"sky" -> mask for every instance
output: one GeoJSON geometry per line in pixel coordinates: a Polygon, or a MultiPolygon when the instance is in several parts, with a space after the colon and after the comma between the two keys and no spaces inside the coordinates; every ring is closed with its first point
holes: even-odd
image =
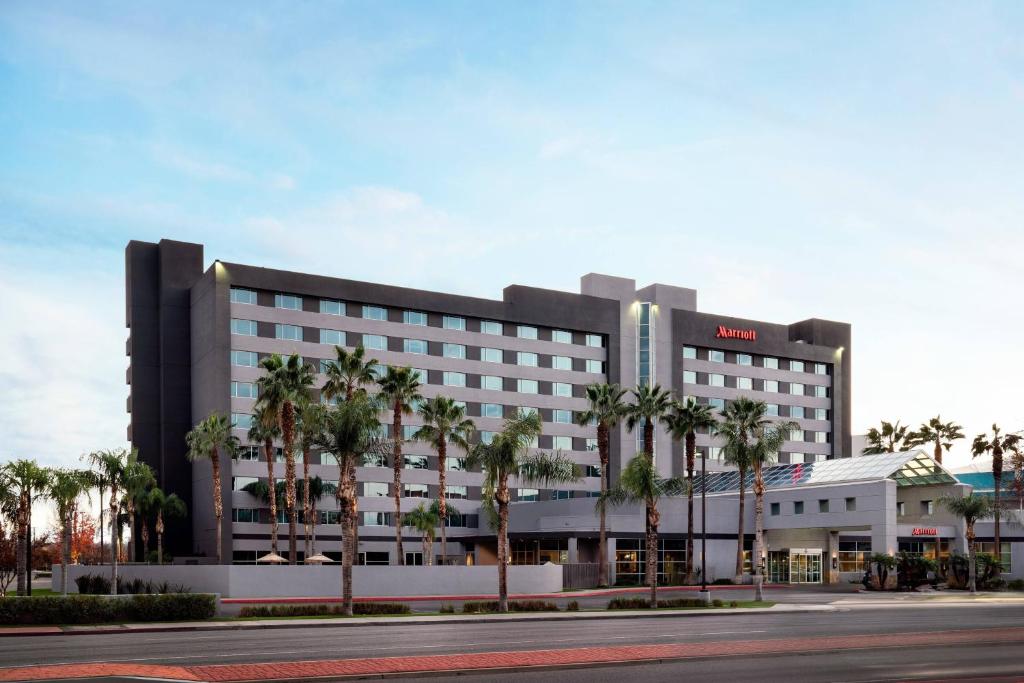
{"type": "MultiPolygon", "coordinates": [[[[206,244],[205,257],[498,299],[510,282],[578,292],[579,277],[590,271],[696,288],[699,310],[784,323],[819,317],[852,323],[853,429],[860,433],[885,418],[915,425],[937,414],[961,423],[971,437],[994,423],[1024,429],[1020,397],[1024,278],[1024,4],[976,2],[745,3],[459,2],[64,3],[9,0],[0,4],[0,293],[0,461],[25,456],[47,464],[75,464],[82,452],[126,445],[124,250],[127,241],[169,238],[206,244]]],[[[959,442],[947,463],[969,463],[967,442],[959,442]]]]}

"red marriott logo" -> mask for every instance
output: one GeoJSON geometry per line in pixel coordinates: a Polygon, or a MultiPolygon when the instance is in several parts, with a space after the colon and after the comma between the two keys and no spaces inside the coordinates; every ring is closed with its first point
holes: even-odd
{"type": "Polygon", "coordinates": [[[751,341],[756,341],[757,335],[756,331],[752,329],[743,329],[729,328],[723,325],[717,326],[716,338],[733,338],[751,341]]]}
{"type": "Polygon", "coordinates": [[[913,528],[912,533],[913,536],[934,536],[938,535],[937,528],[913,528]]]}

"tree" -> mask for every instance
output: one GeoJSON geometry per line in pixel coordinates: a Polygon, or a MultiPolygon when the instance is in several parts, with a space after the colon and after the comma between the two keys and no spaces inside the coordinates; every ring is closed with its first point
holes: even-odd
{"type": "Polygon", "coordinates": [[[335,495],[338,489],[336,485],[324,481],[318,475],[308,479],[308,488],[305,480],[299,482],[304,500],[308,497],[310,501],[309,510],[309,519],[305,520],[310,531],[309,548],[306,557],[310,557],[317,554],[316,545],[316,528],[319,521],[318,508],[320,498],[326,495],[335,495]]]}
{"type": "Polygon", "coordinates": [[[976,563],[975,522],[992,517],[994,513],[993,505],[987,497],[976,496],[972,493],[962,497],[949,497],[941,499],[944,506],[954,515],[964,520],[966,528],[966,538],[968,546],[968,589],[973,596],[976,592],[976,563]]]}
{"type": "Polygon", "coordinates": [[[232,433],[232,424],[228,417],[215,412],[200,422],[186,435],[187,459],[192,462],[209,459],[212,470],[212,489],[213,503],[216,522],[216,564],[222,564],[222,522],[223,516],[220,460],[221,454],[230,459],[238,452],[239,441],[232,433]]]}
{"type": "MultiPolygon", "coordinates": [[[[129,558],[134,561],[138,560],[136,536],[135,514],[138,506],[145,498],[150,487],[156,485],[156,480],[152,469],[145,463],[136,460],[126,464],[123,476],[123,498],[122,505],[128,517],[128,525],[132,535],[131,544],[133,552],[129,553],[129,558]]],[[[146,520],[142,519],[143,539],[147,532],[146,520]]],[[[143,557],[146,552],[143,547],[143,557]]]]}
{"type": "Polygon", "coordinates": [[[747,397],[741,396],[727,404],[721,412],[723,420],[716,428],[716,435],[725,438],[723,453],[725,463],[737,467],[739,477],[737,539],[737,551],[735,573],[735,582],[741,583],[744,572],[744,524],[746,481],[748,472],[753,464],[753,454],[748,441],[760,414],[756,402],[747,397]]]}
{"type": "Polygon", "coordinates": [[[904,447],[908,449],[914,448],[928,444],[932,444],[934,448],[933,453],[935,461],[941,465],[944,448],[947,453],[953,445],[953,441],[965,438],[961,426],[951,421],[943,423],[940,416],[936,416],[920,426],[918,430],[910,433],[906,437],[904,447]]]}
{"type": "Polygon", "coordinates": [[[664,478],[660,476],[651,458],[645,453],[640,453],[631,459],[621,474],[618,484],[598,498],[597,505],[598,509],[611,505],[616,506],[629,503],[644,503],[646,512],[646,578],[650,591],[650,605],[652,609],[657,607],[658,526],[660,521],[660,514],[657,506],[661,497],[683,495],[690,487],[690,482],[680,478],[664,478]]]}
{"type": "Polygon", "coordinates": [[[16,547],[16,556],[17,595],[28,595],[31,579],[29,574],[31,509],[33,496],[45,494],[49,480],[49,472],[31,460],[21,459],[5,464],[3,482],[5,488],[15,497],[15,501],[8,501],[7,505],[13,505],[17,536],[16,547]]]}
{"type": "Polygon", "coordinates": [[[992,435],[982,434],[977,435],[972,444],[971,451],[974,458],[990,452],[992,459],[992,469],[994,489],[994,499],[992,507],[994,552],[997,561],[1001,562],[1000,531],[1000,512],[1002,507],[1001,492],[1001,486],[1003,470],[1003,454],[1007,451],[1016,452],[1024,443],[1020,434],[1002,434],[997,424],[992,424],[992,435]]]}
{"type": "Polygon", "coordinates": [[[158,487],[154,487],[148,493],[146,506],[155,516],[154,529],[157,539],[157,565],[163,565],[162,539],[165,532],[165,520],[173,518],[184,518],[187,514],[187,508],[183,500],[173,493],[168,495],[158,487]]]}
{"type": "Polygon", "coordinates": [[[862,450],[862,454],[869,455],[899,452],[905,450],[908,446],[904,442],[908,435],[908,427],[901,425],[898,420],[894,424],[886,421],[881,421],[881,429],[873,427],[869,429],[866,436],[868,445],[862,450]]]}
{"type": "Polygon", "coordinates": [[[869,566],[873,564],[875,568],[880,591],[884,591],[889,572],[897,566],[897,561],[895,557],[889,554],[881,553],[874,553],[868,558],[869,566]]]}
{"type": "Polygon", "coordinates": [[[276,353],[260,362],[266,373],[258,380],[260,395],[258,402],[264,405],[273,407],[278,417],[285,459],[285,480],[286,488],[285,507],[288,515],[289,537],[289,562],[294,565],[297,560],[297,535],[296,476],[294,452],[296,429],[296,405],[309,398],[307,393],[314,382],[314,370],[303,362],[297,354],[292,354],[284,361],[276,353]]]}
{"type": "Polygon", "coordinates": [[[693,583],[695,578],[694,551],[694,499],[693,488],[696,448],[696,433],[711,430],[718,425],[710,406],[698,404],[693,397],[688,397],[684,403],[675,405],[672,412],[667,419],[670,431],[674,439],[683,441],[685,447],[687,480],[692,484],[687,489],[688,520],[687,529],[687,583],[693,583]]]}
{"type": "MultiPolygon", "coordinates": [[[[303,479],[299,482],[298,492],[303,500],[304,550],[305,557],[311,557],[315,552],[312,548],[312,536],[315,523],[316,499],[311,499],[310,459],[314,445],[314,438],[321,432],[325,413],[325,406],[306,399],[299,404],[297,413],[298,417],[297,424],[298,440],[303,457],[303,479]]],[[[324,487],[321,481],[320,488],[324,487]]]]}
{"type": "Polygon", "coordinates": [[[561,454],[530,453],[531,445],[541,432],[541,417],[535,413],[523,413],[506,419],[502,430],[496,434],[490,444],[480,443],[472,448],[467,458],[467,467],[480,466],[485,474],[482,488],[484,500],[497,502],[498,509],[498,546],[499,612],[508,612],[507,572],[508,568],[508,522],[510,498],[509,477],[518,476],[521,481],[545,484],[570,482],[579,478],[579,466],[561,454]]]}
{"type": "Polygon", "coordinates": [[[326,413],[322,432],[313,442],[335,458],[339,467],[339,480],[338,495],[343,518],[342,583],[343,613],[352,616],[352,566],[357,550],[354,528],[357,524],[355,501],[356,492],[355,463],[360,462],[365,455],[371,453],[383,455],[389,450],[387,441],[380,438],[379,429],[378,406],[363,392],[359,392],[326,413]]]}
{"type": "MultiPolygon", "coordinates": [[[[576,413],[575,420],[581,426],[596,424],[598,449],[600,465],[600,491],[602,495],[609,489],[610,432],[625,415],[628,407],[622,399],[626,392],[616,384],[590,384],[586,389],[587,409],[576,413]]],[[[608,585],[608,562],[606,513],[604,507],[600,507],[599,514],[598,586],[608,585]]]]}
{"type": "MultiPolygon", "coordinates": [[[[469,451],[468,438],[475,427],[473,421],[465,417],[465,408],[449,397],[439,396],[424,402],[418,410],[424,424],[414,433],[413,438],[430,444],[438,454],[438,479],[439,485],[438,498],[441,520],[447,520],[446,483],[446,461],[448,444],[452,444],[464,450],[469,451]]],[[[441,550],[442,564],[447,562],[446,541],[446,524],[441,525],[441,550]]]]}
{"type": "Polygon", "coordinates": [[[95,539],[98,525],[91,515],[76,507],[73,517],[73,523],[71,547],[71,564],[80,564],[83,558],[93,558],[96,551],[96,544],[95,539]]]}
{"type": "Polygon", "coordinates": [[[61,544],[60,563],[62,571],[61,586],[61,593],[67,596],[67,572],[72,560],[72,540],[74,529],[74,520],[79,498],[88,494],[93,479],[90,473],[78,470],[56,469],[51,472],[48,490],[49,497],[55,504],[60,533],[61,544]]]}
{"type": "MultiPolygon", "coordinates": [[[[428,509],[422,503],[404,516],[404,525],[415,529],[421,533],[423,561],[424,566],[431,566],[433,562],[433,546],[436,528],[441,525],[441,517],[439,501],[435,499],[428,509]]],[[[454,511],[449,511],[449,516],[459,515],[454,511]]]]}
{"type": "Polygon", "coordinates": [[[109,508],[111,539],[111,595],[117,595],[117,571],[118,567],[120,527],[119,518],[119,491],[124,475],[125,468],[129,462],[137,461],[137,449],[130,450],[118,449],[93,452],[88,457],[93,466],[94,475],[100,484],[101,492],[104,485],[109,488],[109,508]]]}
{"type": "Polygon", "coordinates": [[[9,468],[5,466],[0,468],[0,597],[6,596],[11,583],[15,580],[18,574],[18,556],[17,523],[19,499],[13,482],[10,477],[9,468]]]}
{"type": "Polygon", "coordinates": [[[400,367],[388,366],[383,377],[378,379],[379,393],[382,403],[390,408],[393,414],[392,431],[393,452],[392,456],[393,472],[392,492],[395,506],[394,521],[396,540],[396,559],[394,563],[398,565],[405,564],[402,543],[401,505],[402,489],[401,477],[404,464],[402,453],[403,436],[402,417],[413,413],[413,405],[423,400],[419,390],[421,385],[418,378],[418,372],[409,367],[400,367]]]}
{"type": "Polygon", "coordinates": [[[284,508],[284,501],[286,494],[285,482],[281,481],[275,481],[271,482],[260,479],[243,486],[241,491],[248,493],[261,502],[272,508],[284,508]],[[274,495],[270,495],[272,491],[274,495]]]}
{"type": "Polygon", "coordinates": [[[654,447],[654,432],[657,421],[665,417],[672,409],[674,402],[670,392],[657,385],[651,386],[645,385],[633,390],[634,403],[628,406],[626,412],[626,426],[631,433],[638,425],[642,426],[642,432],[643,452],[653,459],[655,454],[654,447]]]}
{"type": "MultiPolygon", "coordinates": [[[[280,436],[276,407],[257,403],[254,408],[253,420],[247,435],[248,440],[252,443],[262,445],[267,466],[268,479],[271,487],[275,486],[276,479],[274,469],[275,459],[273,441],[280,436]]],[[[277,503],[275,499],[270,502],[271,552],[278,555],[278,536],[277,503]]]]}

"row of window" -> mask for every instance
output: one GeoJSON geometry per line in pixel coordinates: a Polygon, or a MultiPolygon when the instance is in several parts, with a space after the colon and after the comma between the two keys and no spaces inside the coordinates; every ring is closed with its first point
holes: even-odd
{"type": "MultiPolygon", "coordinates": [[[[830,499],[819,499],[817,502],[817,511],[820,513],[828,513],[833,511],[830,499]]],[[[856,497],[847,497],[844,501],[844,508],[845,512],[853,512],[857,510],[856,497]]],[[[792,514],[797,515],[802,515],[805,511],[805,505],[804,501],[792,501],[792,514]]],[[[781,516],[781,502],[772,502],[770,505],[770,516],[781,516]]],[[[840,512],[837,508],[834,512],[840,512]]]]}
{"type": "MultiPolygon", "coordinates": [[[[303,300],[301,296],[277,292],[275,296],[275,308],[286,310],[303,310],[303,300]]],[[[319,299],[319,313],[341,316],[349,315],[348,305],[344,301],[325,299],[319,299]]],[[[232,303],[257,305],[258,300],[256,290],[231,287],[230,297],[232,303]]],[[[361,305],[361,317],[365,319],[384,321],[390,320],[387,307],[371,305],[361,305]]],[[[402,316],[402,322],[409,325],[428,326],[428,316],[426,312],[410,310],[404,310],[402,316]]],[[[466,319],[460,316],[444,315],[442,319],[442,328],[451,330],[466,331],[466,319]]],[[[480,320],[480,330],[482,334],[504,335],[504,323],[490,320],[480,320]]],[[[526,339],[538,340],[538,327],[526,325],[515,325],[516,337],[526,339]]],[[[551,336],[552,341],[559,343],[573,344],[573,336],[570,331],[554,329],[551,336]]],[[[584,341],[586,346],[603,347],[603,336],[596,334],[585,334],[584,341]]]]}
{"type": "MultiPolygon", "coordinates": [[[[782,405],[774,403],[766,403],[766,416],[771,417],[785,417],[824,420],[830,419],[830,410],[823,408],[810,408],[799,406],[782,405]]],[[[725,408],[728,399],[712,397],[693,396],[694,400],[699,404],[707,405],[713,409],[721,410],[725,408]]],[[[684,402],[692,396],[682,396],[684,402]]]]}
{"type": "MultiPolygon", "coordinates": [[[[796,464],[803,464],[819,462],[827,459],[826,454],[804,453],[783,451],[778,454],[778,459],[780,463],[796,464]]],[[[697,452],[698,456],[702,455],[711,460],[723,460],[724,454],[722,447],[697,447],[697,452]]]]}
{"type": "Polygon", "coordinates": [[[829,388],[822,385],[807,385],[800,383],[757,379],[748,377],[727,375],[719,373],[699,373],[695,371],[683,370],[683,380],[685,384],[735,388],[743,390],[758,391],[769,393],[781,393],[802,396],[812,396],[818,398],[829,398],[829,388]]]}
{"type": "MultiPolygon", "coordinates": [[[[734,362],[739,365],[746,366],[753,366],[776,370],[783,369],[795,372],[806,372],[821,375],[829,375],[827,363],[812,363],[804,361],[791,359],[780,359],[776,357],[740,353],[736,353],[734,362]]],[[[732,353],[721,350],[683,346],[683,358],[706,360],[713,362],[725,363],[732,353]]]]}

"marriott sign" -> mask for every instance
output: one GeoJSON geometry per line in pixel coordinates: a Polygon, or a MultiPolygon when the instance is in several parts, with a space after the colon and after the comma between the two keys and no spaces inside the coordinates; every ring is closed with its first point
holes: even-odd
{"type": "Polygon", "coordinates": [[[757,337],[756,331],[752,329],[743,329],[729,328],[723,325],[718,325],[715,337],[718,338],[731,338],[740,339],[748,341],[756,341],[757,337]]]}

